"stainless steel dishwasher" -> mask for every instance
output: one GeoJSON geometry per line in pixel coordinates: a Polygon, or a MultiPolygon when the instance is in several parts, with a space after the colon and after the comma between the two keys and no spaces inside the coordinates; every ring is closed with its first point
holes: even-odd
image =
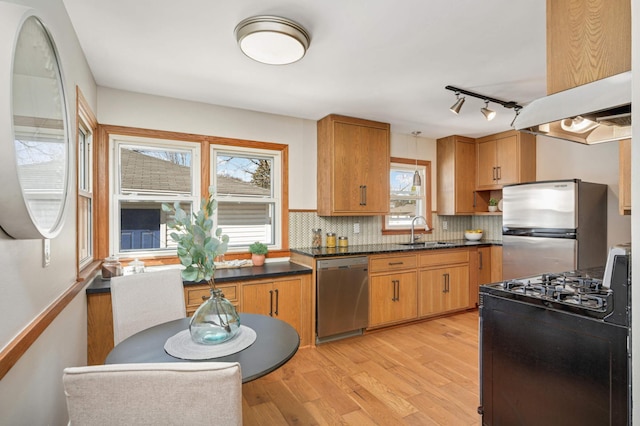
{"type": "Polygon", "coordinates": [[[359,334],[368,326],[369,304],[368,257],[352,257],[323,260],[317,261],[317,271],[316,342],[319,343],[359,334]]]}

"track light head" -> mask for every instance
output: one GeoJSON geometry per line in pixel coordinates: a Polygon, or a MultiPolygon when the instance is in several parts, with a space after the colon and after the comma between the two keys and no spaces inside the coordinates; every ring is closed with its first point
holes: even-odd
{"type": "Polygon", "coordinates": [[[465,97],[460,98],[459,96],[459,92],[457,92],[456,95],[457,99],[455,103],[450,107],[450,111],[451,111],[457,115],[465,101],[465,97]]]}
{"type": "Polygon", "coordinates": [[[481,108],[481,112],[485,117],[487,121],[490,121],[495,118],[496,114],[496,112],[488,108],[489,101],[485,99],[485,107],[481,108]]]}

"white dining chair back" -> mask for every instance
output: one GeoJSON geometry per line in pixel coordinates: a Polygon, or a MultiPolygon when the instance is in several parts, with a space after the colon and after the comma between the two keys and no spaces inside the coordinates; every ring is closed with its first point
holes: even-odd
{"type": "Polygon", "coordinates": [[[169,269],[164,271],[148,272],[111,278],[111,291],[114,337],[114,346],[131,335],[150,327],[173,320],[186,317],[183,283],[180,270],[176,269],[169,269]]]}
{"type": "Polygon", "coordinates": [[[242,389],[240,364],[236,362],[177,362],[170,363],[115,364],[65,368],[63,374],[63,383],[69,417],[70,426],[95,425],[213,425],[234,426],[242,424],[242,389]]]}

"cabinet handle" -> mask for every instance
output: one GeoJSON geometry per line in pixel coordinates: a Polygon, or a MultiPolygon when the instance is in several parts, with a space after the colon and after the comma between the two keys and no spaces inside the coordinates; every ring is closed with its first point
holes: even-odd
{"type": "Polygon", "coordinates": [[[273,316],[273,290],[269,290],[270,296],[270,310],[269,315],[272,316],[273,316]]]}
{"type": "Polygon", "coordinates": [[[365,200],[366,196],[365,192],[366,190],[364,185],[361,185],[359,186],[360,190],[360,201],[359,205],[361,206],[365,206],[366,204],[365,200]]]}
{"type": "Polygon", "coordinates": [[[392,301],[396,301],[396,280],[391,280],[391,282],[393,286],[393,290],[392,301]]]}
{"type": "Polygon", "coordinates": [[[446,275],[448,274],[444,274],[442,275],[443,279],[443,288],[442,292],[445,293],[446,293],[446,275]]]}
{"type": "Polygon", "coordinates": [[[396,298],[395,296],[396,301],[399,301],[399,289],[400,281],[398,280],[396,280],[396,298]]]}
{"type": "MultiPolygon", "coordinates": [[[[203,301],[205,301],[211,298],[210,297],[210,296],[203,295],[202,298],[203,301]]],[[[223,293],[221,293],[220,296],[224,298],[225,297],[223,293]]]]}
{"type": "Polygon", "coordinates": [[[446,273],[446,292],[448,293],[450,290],[450,277],[449,273],[446,273]]]}
{"type": "Polygon", "coordinates": [[[478,252],[479,258],[479,270],[482,270],[483,268],[483,254],[482,252],[478,252]]]}
{"type": "Polygon", "coordinates": [[[501,166],[497,166],[499,167],[496,167],[497,171],[497,180],[501,180],[501,166]]]}
{"type": "Polygon", "coordinates": [[[403,262],[401,261],[399,262],[388,262],[388,266],[404,265],[403,264],[403,262]]]}
{"type": "Polygon", "coordinates": [[[276,304],[275,315],[278,316],[279,304],[279,290],[277,289],[275,289],[276,300],[276,304]]]}
{"type": "Polygon", "coordinates": [[[497,176],[497,167],[493,167],[493,179],[494,181],[498,179],[497,176]]]}

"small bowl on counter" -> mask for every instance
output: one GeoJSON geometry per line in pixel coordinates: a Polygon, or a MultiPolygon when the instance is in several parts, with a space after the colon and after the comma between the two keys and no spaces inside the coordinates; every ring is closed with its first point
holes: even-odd
{"type": "Polygon", "coordinates": [[[483,235],[483,231],[481,230],[466,230],[464,235],[467,240],[472,241],[477,241],[481,239],[483,235]]]}

